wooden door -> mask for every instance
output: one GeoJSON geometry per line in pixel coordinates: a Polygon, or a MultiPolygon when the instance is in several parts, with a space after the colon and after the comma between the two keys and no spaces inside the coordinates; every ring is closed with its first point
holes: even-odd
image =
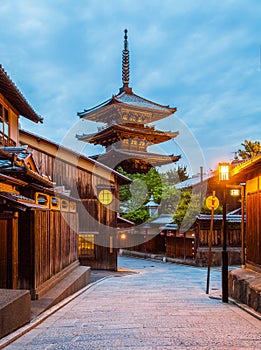
{"type": "Polygon", "coordinates": [[[16,213],[12,214],[7,214],[1,213],[0,216],[0,288],[16,289],[18,285],[18,222],[16,213]]]}

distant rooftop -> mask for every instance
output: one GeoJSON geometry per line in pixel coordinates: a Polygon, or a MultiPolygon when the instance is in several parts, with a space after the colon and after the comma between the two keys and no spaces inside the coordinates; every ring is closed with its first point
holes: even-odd
{"type": "MultiPolygon", "coordinates": [[[[201,179],[200,175],[197,175],[175,185],[176,189],[182,189],[192,187],[201,183],[201,179]]],[[[208,174],[204,174],[203,177],[203,182],[204,182],[210,179],[215,177],[215,173],[212,173],[208,174]]]]}

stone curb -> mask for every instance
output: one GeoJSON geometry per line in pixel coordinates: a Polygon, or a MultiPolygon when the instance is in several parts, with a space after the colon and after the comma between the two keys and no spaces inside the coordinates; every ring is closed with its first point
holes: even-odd
{"type": "Polygon", "coordinates": [[[68,297],[44,312],[31,321],[26,325],[22,327],[8,335],[0,339],[0,349],[2,349],[22,336],[40,324],[50,316],[73,300],[80,295],[95,286],[96,284],[101,283],[106,279],[109,278],[114,277],[114,274],[111,274],[100,279],[87,285],[77,292],[68,297]]]}

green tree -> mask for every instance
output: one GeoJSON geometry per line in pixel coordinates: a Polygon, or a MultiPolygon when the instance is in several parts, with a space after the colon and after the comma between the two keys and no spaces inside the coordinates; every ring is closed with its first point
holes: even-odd
{"type": "Polygon", "coordinates": [[[244,160],[249,159],[255,156],[261,152],[261,146],[259,141],[252,141],[245,139],[243,143],[241,143],[241,146],[243,146],[243,149],[238,149],[238,150],[235,154],[234,160],[244,160]]]}
{"type": "Polygon", "coordinates": [[[140,206],[142,207],[137,208],[134,210],[129,211],[128,213],[122,214],[122,215],[124,218],[133,222],[136,224],[140,224],[148,220],[149,216],[148,212],[144,206],[140,206]]]}
{"type": "MultiPolygon", "coordinates": [[[[145,205],[149,200],[152,195],[153,195],[155,202],[160,205],[160,211],[164,213],[173,213],[177,208],[180,197],[180,192],[175,188],[174,183],[180,182],[180,176],[176,170],[172,170],[166,173],[159,173],[155,168],[151,168],[148,173],[144,174],[137,173],[135,174],[128,174],[121,168],[116,169],[124,175],[132,179],[132,184],[121,186],[120,191],[120,199],[122,203],[121,208],[122,215],[123,217],[136,223],[140,223],[148,219],[148,215],[146,216],[147,211],[145,205]]],[[[182,178],[187,177],[185,167],[179,168],[180,174],[182,174],[182,178]]]]}
{"type": "Polygon", "coordinates": [[[185,166],[180,166],[179,164],[178,168],[173,170],[173,169],[170,170],[165,173],[166,178],[169,184],[173,184],[173,185],[183,181],[187,180],[189,177],[187,173],[187,167],[185,166]]]}

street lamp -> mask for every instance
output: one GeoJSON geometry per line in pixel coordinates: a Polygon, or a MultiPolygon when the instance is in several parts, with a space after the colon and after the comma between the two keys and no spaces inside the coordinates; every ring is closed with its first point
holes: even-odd
{"type": "Polygon", "coordinates": [[[154,197],[153,194],[150,198],[149,202],[146,204],[145,205],[145,206],[148,211],[150,217],[152,217],[154,215],[158,215],[158,209],[159,205],[154,201],[154,197]]]}
{"type": "Polygon", "coordinates": [[[228,303],[228,260],[227,243],[227,239],[226,206],[226,185],[230,178],[230,164],[228,163],[220,163],[219,166],[219,180],[223,185],[223,218],[222,222],[223,232],[223,237],[222,258],[222,302],[228,303]]]}

